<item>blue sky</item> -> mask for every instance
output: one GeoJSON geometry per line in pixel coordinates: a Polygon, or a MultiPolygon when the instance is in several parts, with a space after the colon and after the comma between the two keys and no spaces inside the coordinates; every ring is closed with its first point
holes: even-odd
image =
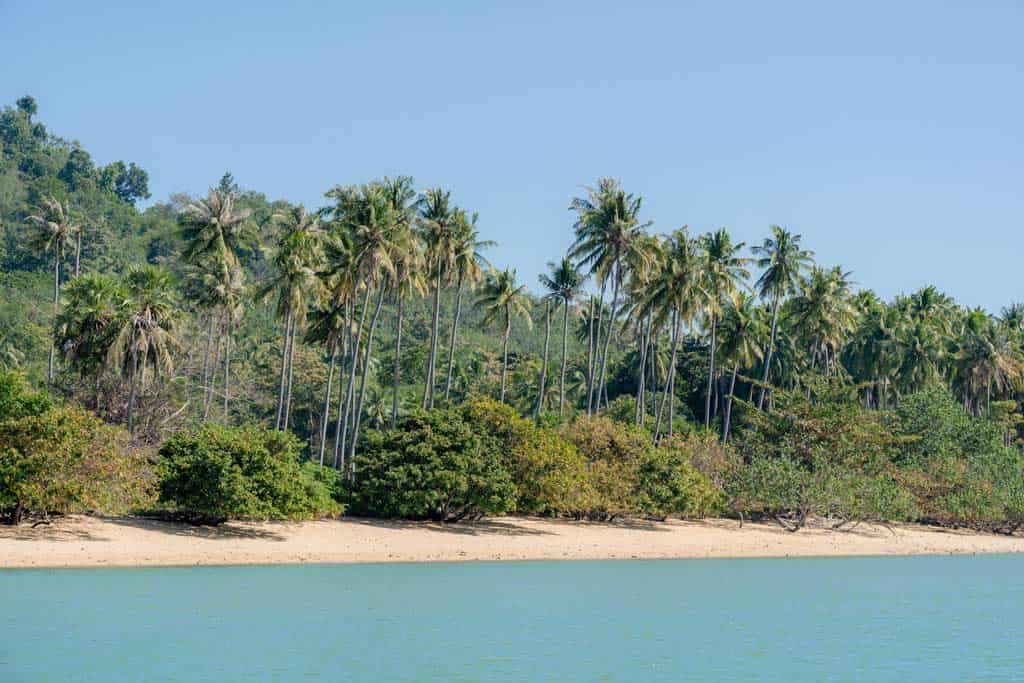
{"type": "Polygon", "coordinates": [[[746,242],[760,241],[774,222],[800,233],[822,263],[852,269],[855,281],[888,297],[932,282],[967,304],[997,309],[1024,294],[1020,270],[1024,229],[1024,4],[1017,2],[634,2],[268,3],[65,3],[0,0],[0,103],[30,92],[39,101],[41,117],[56,133],[80,140],[98,162],[133,159],[149,171],[155,199],[176,191],[201,192],[230,169],[242,186],[316,207],[329,187],[399,173],[413,175],[421,186],[442,184],[462,206],[479,212],[482,233],[500,244],[489,253],[496,265],[513,265],[532,288],[545,263],[561,255],[572,239],[568,200],[598,176],[614,176],[645,199],[645,215],[663,232],[687,223],[695,232],[725,226],[746,242]]]}

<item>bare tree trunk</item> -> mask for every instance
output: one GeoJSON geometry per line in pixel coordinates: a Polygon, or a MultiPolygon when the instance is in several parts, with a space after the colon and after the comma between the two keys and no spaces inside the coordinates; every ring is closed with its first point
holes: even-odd
{"type": "Polygon", "coordinates": [[[656,440],[660,437],[661,426],[666,403],[671,401],[673,397],[670,396],[675,372],[675,368],[678,340],[678,314],[676,310],[672,310],[672,317],[671,340],[671,359],[667,374],[664,381],[665,385],[661,402],[658,409],[654,434],[656,440]]]}
{"type": "Polygon", "coordinates": [[[731,420],[731,413],[736,380],[739,364],[737,361],[734,365],[730,382],[729,391],[725,406],[725,410],[723,420],[723,442],[728,442],[731,420]]]}
{"type": "Polygon", "coordinates": [[[224,344],[225,353],[224,364],[223,408],[223,418],[225,425],[229,424],[230,365],[231,351],[231,326],[230,313],[226,313],[225,317],[224,344]]]}
{"type": "Polygon", "coordinates": [[[763,406],[770,369],[777,329],[777,325],[780,302],[780,295],[776,293],[773,304],[773,311],[770,332],[770,339],[765,359],[762,377],[762,386],[760,390],[758,402],[758,410],[763,409],[763,406]]]}
{"type": "MultiPolygon", "coordinates": [[[[54,282],[53,317],[55,323],[59,310],[60,276],[60,254],[59,249],[55,255],[54,282]]],[[[48,384],[52,385],[54,376],[55,358],[55,353],[56,349],[53,334],[50,334],[50,346],[48,362],[48,375],[47,373],[48,384]]]]}
{"type": "Polygon", "coordinates": [[[462,293],[464,282],[463,275],[461,272],[459,275],[456,293],[456,305],[452,328],[447,373],[444,396],[446,404],[450,399],[450,391],[452,383],[454,358],[459,321],[460,321],[462,300],[462,293]]]}
{"type": "Polygon", "coordinates": [[[221,347],[224,340],[222,336],[215,340],[214,356],[210,371],[210,375],[209,386],[207,392],[208,399],[206,401],[204,406],[203,417],[204,422],[209,419],[209,415],[212,405],[219,366],[221,358],[221,347]]]}
{"type": "Polygon", "coordinates": [[[713,378],[715,374],[716,354],[716,340],[717,322],[715,314],[712,311],[711,318],[710,359],[705,402],[705,428],[710,428],[710,422],[712,386],[713,378]]]}
{"type": "Polygon", "coordinates": [[[74,276],[78,277],[80,273],[81,242],[82,234],[81,228],[80,227],[76,234],[76,244],[75,259],[74,276]]]}
{"type": "Polygon", "coordinates": [[[562,351],[559,392],[559,416],[561,417],[564,413],[565,383],[567,364],[567,345],[569,300],[563,300],[563,326],[562,351]]]}
{"type": "Polygon", "coordinates": [[[643,402],[644,389],[646,372],[646,358],[647,346],[646,333],[644,329],[644,322],[641,318],[638,322],[639,328],[638,341],[640,348],[640,363],[638,371],[638,382],[636,391],[634,411],[634,424],[638,426],[640,423],[641,407],[643,402]]]}
{"type": "Polygon", "coordinates": [[[401,357],[401,349],[404,307],[404,298],[399,294],[397,298],[397,313],[396,334],[395,357],[393,375],[393,386],[391,428],[395,429],[397,425],[398,406],[400,379],[401,357]]]}
{"type": "Polygon", "coordinates": [[[544,401],[548,360],[549,345],[551,316],[551,310],[550,301],[547,301],[545,311],[545,336],[539,382],[539,390],[538,401],[536,407],[536,416],[538,420],[542,412],[544,401]]]}
{"type": "Polygon", "coordinates": [[[357,371],[358,355],[361,343],[361,336],[368,310],[370,295],[370,287],[367,286],[358,328],[357,328],[350,352],[351,365],[344,407],[344,415],[340,439],[336,444],[336,449],[339,453],[337,460],[339,469],[343,469],[345,464],[346,448],[349,424],[349,418],[351,413],[355,390],[355,382],[357,371]]]}
{"type": "Polygon", "coordinates": [[[133,337],[132,342],[132,349],[131,364],[129,380],[129,395],[127,409],[127,431],[132,435],[134,431],[134,409],[137,389],[138,355],[135,346],[135,341],[133,337]]]}
{"type": "Polygon", "coordinates": [[[440,262],[438,261],[435,285],[431,340],[429,353],[424,391],[423,409],[433,409],[433,401],[435,378],[437,344],[438,342],[440,306],[440,296],[442,277],[440,262]]]}
{"type": "Polygon", "coordinates": [[[324,410],[321,422],[320,432],[319,455],[319,465],[323,465],[326,443],[328,427],[330,420],[330,402],[332,390],[333,377],[336,363],[337,353],[337,342],[333,341],[329,343],[329,350],[330,354],[328,380],[325,393],[324,404],[324,410]]]}
{"type": "Polygon", "coordinates": [[[208,312],[209,318],[209,325],[203,362],[202,373],[203,411],[205,415],[208,406],[209,398],[210,369],[209,365],[211,352],[213,347],[213,342],[215,318],[212,311],[208,312]]]}
{"type": "Polygon", "coordinates": [[[360,386],[358,403],[354,419],[354,425],[348,464],[350,476],[354,473],[354,462],[360,427],[362,410],[364,406],[368,373],[371,359],[372,347],[375,331],[387,288],[382,284],[368,333],[360,386]]]}
{"type": "Polygon", "coordinates": [[[505,402],[506,384],[506,378],[508,362],[508,350],[511,327],[511,312],[509,307],[506,303],[506,322],[503,339],[503,361],[500,384],[500,402],[505,402]]]}
{"type": "Polygon", "coordinates": [[[291,333],[292,313],[290,308],[286,315],[283,338],[283,347],[281,361],[281,367],[279,379],[279,394],[276,413],[275,429],[281,430],[281,426],[284,409],[286,376],[291,338],[291,333]]]}
{"type": "Polygon", "coordinates": [[[613,294],[606,335],[603,348],[600,367],[599,380],[599,397],[598,408],[600,411],[600,399],[603,395],[606,409],[608,404],[606,380],[606,373],[609,347],[611,339],[614,334],[615,329],[620,281],[621,269],[620,265],[617,261],[614,266],[613,275],[613,294]]]}
{"type": "Polygon", "coordinates": [[[288,361],[287,383],[286,387],[285,404],[283,426],[284,431],[288,431],[290,422],[290,413],[293,391],[293,370],[297,329],[297,318],[293,316],[291,326],[288,361]]]}
{"type": "MultiPolygon", "coordinates": [[[[598,369],[598,358],[602,328],[603,305],[606,282],[602,281],[597,308],[596,330],[592,315],[591,321],[591,342],[593,345],[588,371],[588,400],[587,415],[593,414],[595,408],[594,403],[595,373],[598,369]]],[[[598,407],[599,409],[600,396],[598,396],[598,407]]]]}

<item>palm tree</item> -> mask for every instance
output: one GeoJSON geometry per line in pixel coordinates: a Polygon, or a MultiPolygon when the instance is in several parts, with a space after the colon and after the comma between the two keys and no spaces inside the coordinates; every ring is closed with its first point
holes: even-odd
{"type": "Polygon", "coordinates": [[[374,337],[379,316],[388,287],[395,281],[397,260],[410,249],[405,236],[396,231],[396,223],[391,212],[391,202],[380,181],[357,188],[337,188],[329,194],[337,199],[336,217],[351,234],[351,282],[363,284],[364,294],[360,319],[350,353],[351,364],[340,437],[336,446],[338,467],[343,468],[355,455],[366,391],[374,337]],[[370,298],[375,289],[377,293],[377,299],[367,332],[359,392],[355,394],[355,382],[362,332],[371,303],[370,298]],[[348,418],[351,414],[352,434],[348,441],[348,418]]]}
{"type": "Polygon", "coordinates": [[[492,269],[487,275],[475,305],[484,312],[482,325],[489,325],[502,315],[504,320],[503,343],[503,354],[499,400],[504,403],[506,390],[506,378],[508,366],[508,350],[513,318],[517,316],[523,318],[528,327],[532,327],[532,320],[529,313],[529,301],[525,285],[517,285],[515,268],[498,271],[492,269]]]}
{"type": "Polygon", "coordinates": [[[468,219],[464,211],[457,209],[455,234],[452,240],[453,257],[452,268],[456,282],[456,304],[451,333],[447,373],[444,398],[447,403],[450,399],[456,342],[461,313],[463,288],[467,285],[472,291],[483,277],[484,267],[489,267],[489,263],[481,253],[484,248],[493,246],[493,242],[479,239],[476,226],[478,217],[475,213],[468,219]]]}
{"type": "Polygon", "coordinates": [[[708,319],[710,331],[709,360],[709,369],[706,388],[704,424],[707,429],[710,425],[712,390],[712,384],[716,374],[717,325],[724,303],[732,297],[749,274],[745,266],[751,260],[738,255],[746,244],[742,242],[734,244],[728,232],[724,227],[715,232],[703,235],[700,239],[701,256],[703,261],[701,269],[703,277],[702,289],[705,295],[705,312],[708,319]]]}
{"type": "Polygon", "coordinates": [[[177,304],[172,275],[168,272],[153,265],[131,266],[124,279],[126,302],[126,314],[120,322],[120,327],[110,351],[111,363],[119,367],[129,382],[129,396],[127,408],[127,430],[132,434],[134,427],[134,411],[140,379],[144,382],[145,367],[152,366],[156,374],[173,372],[173,350],[178,345],[173,335],[177,304]]]}
{"type": "MultiPolygon", "coordinates": [[[[573,198],[569,208],[576,213],[575,241],[570,250],[570,256],[577,258],[581,266],[587,267],[602,285],[602,304],[605,284],[610,277],[612,285],[612,301],[609,313],[609,323],[603,346],[599,342],[596,347],[600,356],[597,360],[597,392],[599,409],[601,396],[605,389],[608,347],[615,330],[619,289],[624,280],[623,263],[627,256],[641,245],[645,230],[650,223],[639,223],[639,214],[642,198],[625,192],[617,180],[606,178],[598,179],[597,188],[587,188],[588,196],[573,198]]],[[[600,342],[601,327],[599,321],[597,333],[600,342]]]]}
{"type": "Polygon", "coordinates": [[[344,355],[344,346],[345,334],[349,327],[348,303],[343,300],[328,307],[312,311],[309,315],[309,324],[304,338],[307,343],[322,343],[326,344],[329,360],[328,379],[325,390],[323,413],[319,430],[319,439],[318,456],[319,464],[323,466],[327,437],[327,431],[330,420],[330,401],[332,394],[333,379],[339,351],[344,355]]]}
{"type": "MultiPolygon", "coordinates": [[[[541,285],[547,290],[546,299],[560,304],[563,309],[563,320],[562,351],[559,388],[559,416],[564,414],[565,389],[568,354],[568,343],[569,313],[570,308],[583,291],[583,285],[585,278],[569,257],[565,257],[558,263],[548,262],[549,274],[541,274],[539,278],[541,285]]],[[[545,368],[547,362],[545,357],[545,368]]]]}
{"type": "Polygon", "coordinates": [[[737,376],[740,368],[751,368],[761,359],[763,352],[762,338],[764,329],[757,314],[755,298],[742,291],[737,291],[727,302],[722,314],[720,350],[724,359],[733,365],[723,419],[722,434],[723,443],[728,441],[731,427],[731,414],[737,376]]]}
{"type": "Polygon", "coordinates": [[[436,362],[438,343],[440,308],[440,293],[445,282],[454,267],[456,230],[459,223],[458,212],[450,200],[450,192],[435,188],[426,191],[421,205],[418,224],[421,237],[426,245],[428,266],[431,275],[434,281],[433,292],[433,314],[431,328],[430,348],[428,355],[423,400],[423,409],[433,408],[435,385],[436,362]]]}
{"type": "Polygon", "coordinates": [[[697,295],[701,280],[701,267],[695,242],[688,234],[686,226],[671,233],[664,243],[663,257],[658,271],[653,275],[647,292],[639,311],[640,318],[651,313],[653,325],[660,327],[670,321],[671,355],[661,403],[658,407],[655,428],[655,439],[659,438],[664,410],[668,404],[668,435],[673,435],[674,386],[678,346],[681,325],[691,321],[696,311],[697,295]]]}
{"type": "Polygon", "coordinates": [[[782,227],[771,225],[772,236],[764,239],[763,243],[751,249],[758,257],[757,266],[764,270],[756,284],[760,296],[772,301],[772,313],[768,346],[765,354],[761,388],[758,400],[758,408],[762,410],[775,343],[781,299],[796,289],[802,271],[812,263],[813,252],[800,249],[801,236],[790,232],[782,227]]]}
{"type": "MultiPolygon", "coordinates": [[[[28,215],[28,221],[38,229],[31,239],[31,246],[39,252],[54,252],[54,283],[53,316],[56,320],[59,311],[60,295],[61,267],[67,249],[74,245],[81,232],[81,227],[72,217],[69,205],[51,196],[43,198],[37,214],[28,215]]],[[[49,353],[47,377],[49,383],[53,382],[55,353],[55,348],[52,342],[49,353]]]]}
{"type": "Polygon", "coordinates": [[[391,286],[397,306],[395,356],[392,385],[391,427],[395,429],[399,408],[399,392],[404,312],[404,302],[411,295],[424,296],[426,287],[424,277],[425,257],[422,243],[413,232],[413,221],[423,201],[415,193],[413,178],[406,176],[400,176],[392,180],[386,177],[381,181],[382,191],[389,204],[397,242],[402,247],[395,255],[395,275],[391,286]]]}
{"type": "Polygon", "coordinates": [[[125,314],[126,296],[120,283],[112,276],[93,273],[72,279],[63,289],[65,304],[55,323],[55,344],[67,364],[72,368],[77,369],[82,376],[93,375],[96,383],[95,410],[99,407],[99,381],[108,359],[110,349],[121,319],[125,314]]]}
{"type": "Polygon", "coordinates": [[[848,273],[837,267],[827,270],[812,265],[808,278],[802,279],[799,292],[792,300],[788,315],[792,317],[795,328],[810,345],[810,366],[813,371],[820,357],[821,367],[825,374],[831,374],[836,368],[838,354],[845,340],[855,329],[857,322],[857,312],[850,294],[851,285],[848,273]]]}
{"type": "MultiPolygon", "coordinates": [[[[206,301],[216,305],[220,319],[220,343],[224,348],[224,385],[223,390],[224,420],[228,421],[229,403],[231,333],[237,323],[243,306],[244,273],[237,255],[240,251],[254,247],[257,239],[256,227],[250,220],[251,210],[235,208],[236,199],[233,193],[211,188],[206,198],[196,200],[186,205],[179,216],[182,238],[185,244],[182,257],[185,261],[201,269],[209,283],[212,294],[206,301]]],[[[206,419],[212,398],[212,381],[203,414],[206,419]]],[[[210,331],[211,339],[217,323],[211,308],[210,331]]]]}
{"type": "Polygon", "coordinates": [[[257,292],[260,298],[276,295],[276,316],[285,320],[276,423],[275,428],[287,431],[289,427],[295,345],[298,328],[305,325],[307,310],[323,294],[323,286],[319,276],[324,256],[323,243],[325,233],[321,225],[320,212],[308,213],[303,205],[277,210],[271,220],[281,229],[273,259],[276,270],[275,275],[257,292]]]}

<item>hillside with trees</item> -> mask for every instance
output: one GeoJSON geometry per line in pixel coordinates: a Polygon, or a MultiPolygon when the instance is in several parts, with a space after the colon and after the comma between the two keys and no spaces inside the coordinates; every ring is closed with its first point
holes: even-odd
{"type": "Polygon", "coordinates": [[[103,508],[104,495],[128,509],[165,506],[192,519],[220,521],[233,517],[307,517],[341,512],[449,520],[509,512],[592,517],[730,514],[774,519],[792,531],[817,518],[841,529],[862,520],[913,520],[1014,532],[1024,517],[1024,468],[1021,457],[1024,306],[1010,302],[999,314],[964,307],[930,285],[885,302],[838,264],[819,264],[800,234],[773,224],[758,244],[738,243],[727,230],[663,229],[645,218],[643,197],[604,177],[567,201],[568,254],[550,253],[549,272],[536,283],[521,281],[514,267],[492,262],[485,217],[460,204],[456,189],[419,187],[411,177],[325,181],[322,206],[306,207],[240,187],[228,172],[205,193],[150,200],[147,172],[129,160],[98,164],[79,143],[56,136],[41,123],[35,100],[27,96],[0,112],[0,471],[0,511],[13,522],[28,514],[103,508]],[[52,462],[55,443],[82,461],[82,469],[52,462]],[[57,487],[58,481],[87,481],[96,486],[57,487]],[[90,443],[76,445],[76,422],[90,443]]]}

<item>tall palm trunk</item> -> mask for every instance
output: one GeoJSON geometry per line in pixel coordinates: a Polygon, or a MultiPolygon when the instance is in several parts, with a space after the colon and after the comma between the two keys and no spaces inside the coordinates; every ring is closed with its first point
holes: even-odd
{"type": "Polygon", "coordinates": [[[461,315],[462,293],[464,282],[464,276],[461,272],[459,275],[456,293],[456,305],[452,328],[447,373],[444,396],[446,404],[450,399],[450,391],[452,383],[454,359],[458,327],[461,315]]]}
{"type": "Polygon", "coordinates": [[[367,286],[358,328],[356,329],[355,336],[350,349],[350,366],[348,384],[345,396],[344,413],[340,438],[336,444],[336,459],[339,469],[344,469],[349,422],[355,390],[355,382],[357,371],[358,358],[361,342],[362,330],[364,326],[369,305],[370,293],[370,288],[367,286]]]}
{"type": "Polygon", "coordinates": [[[329,342],[329,351],[330,355],[328,379],[324,400],[324,406],[320,430],[319,455],[319,465],[323,465],[326,443],[328,426],[330,421],[330,402],[332,390],[333,377],[336,363],[337,353],[337,342],[333,340],[329,342]]]}
{"type": "Polygon", "coordinates": [[[671,403],[673,398],[672,393],[674,380],[678,341],[678,312],[673,309],[672,316],[670,365],[664,381],[664,387],[662,399],[658,409],[654,433],[657,440],[660,436],[662,421],[666,405],[666,403],[671,403]]]}
{"type": "Polygon", "coordinates": [[[284,410],[286,377],[289,353],[289,349],[292,337],[290,333],[292,320],[292,311],[289,309],[286,315],[283,339],[283,347],[281,361],[281,367],[279,381],[279,393],[276,414],[275,429],[280,430],[284,410]]]}
{"type": "Polygon", "coordinates": [[[360,427],[362,410],[364,406],[367,380],[371,358],[372,347],[375,331],[385,295],[387,287],[382,284],[368,333],[362,371],[358,402],[354,418],[354,425],[348,462],[350,476],[355,472],[353,468],[360,427]]]}
{"type": "Polygon", "coordinates": [[[602,395],[607,409],[608,402],[606,380],[606,376],[608,353],[611,339],[614,334],[619,292],[621,269],[620,264],[616,261],[613,272],[613,294],[611,308],[609,312],[608,329],[606,333],[601,359],[598,388],[599,393],[598,398],[598,411],[599,409],[602,395]]]}
{"type": "Polygon", "coordinates": [[[506,390],[506,378],[508,363],[508,350],[511,327],[511,313],[509,305],[506,304],[505,326],[503,340],[503,360],[500,384],[500,402],[504,402],[506,390]]]}
{"type": "Polygon", "coordinates": [[[440,305],[440,295],[442,279],[440,260],[438,260],[434,294],[432,323],[431,332],[431,339],[424,390],[423,409],[432,409],[435,379],[436,357],[439,327],[440,305]]]}
{"type": "Polygon", "coordinates": [[[231,328],[230,313],[226,313],[225,318],[224,341],[225,354],[224,363],[223,409],[223,419],[226,426],[229,422],[230,366],[231,352],[231,328]]]}
{"type": "Polygon", "coordinates": [[[404,306],[404,298],[399,294],[397,298],[397,312],[396,333],[395,356],[393,376],[393,386],[391,428],[395,429],[397,425],[398,405],[400,379],[401,357],[401,349],[403,324],[404,306]]]}
{"type": "Polygon", "coordinates": [[[763,405],[773,352],[777,329],[777,325],[780,303],[780,294],[776,293],[774,299],[769,343],[765,359],[764,367],[762,375],[762,384],[759,395],[758,402],[758,410],[763,409],[763,405]]]}
{"type": "Polygon", "coordinates": [[[551,308],[550,301],[546,302],[545,317],[545,333],[542,362],[540,371],[538,400],[536,407],[536,416],[539,420],[543,407],[545,394],[548,359],[551,318],[551,308]]]}
{"type": "Polygon", "coordinates": [[[565,384],[567,365],[567,345],[569,300],[563,300],[563,323],[562,352],[559,391],[559,414],[561,417],[564,413],[565,384]]]}
{"type": "Polygon", "coordinates": [[[132,435],[134,431],[134,411],[137,389],[138,359],[138,355],[133,338],[132,345],[131,366],[129,376],[129,395],[127,407],[127,431],[132,435]]]}
{"type": "MultiPolygon", "coordinates": [[[[596,330],[592,319],[590,336],[593,347],[588,372],[588,403],[587,414],[590,415],[595,411],[594,401],[595,379],[595,374],[598,370],[599,362],[600,341],[602,332],[603,304],[606,285],[606,281],[603,280],[601,286],[597,309],[596,330]]],[[[597,396],[598,402],[597,408],[599,409],[600,399],[600,395],[597,396]]]]}
{"type": "Polygon", "coordinates": [[[78,277],[80,273],[81,242],[82,232],[80,228],[76,233],[76,244],[75,257],[74,276],[78,277]]]}
{"type": "Polygon", "coordinates": [[[297,319],[293,316],[290,337],[287,379],[283,428],[286,432],[289,428],[290,420],[290,413],[293,391],[293,372],[297,326],[297,319]]]}
{"type": "Polygon", "coordinates": [[[344,330],[341,340],[342,347],[340,356],[341,360],[339,371],[339,386],[333,457],[332,466],[337,469],[341,468],[339,446],[342,442],[342,437],[344,414],[344,407],[346,395],[343,385],[346,369],[349,359],[349,354],[353,338],[351,321],[354,316],[354,297],[346,306],[346,317],[344,323],[344,330]]]}
{"type": "Polygon", "coordinates": [[[709,428],[710,424],[712,391],[712,383],[715,375],[716,355],[716,342],[717,320],[715,314],[711,313],[711,323],[710,358],[705,401],[705,417],[704,424],[705,428],[709,428]]]}
{"type": "Polygon", "coordinates": [[[210,380],[210,356],[213,346],[213,341],[215,322],[215,317],[210,310],[207,337],[202,370],[203,411],[205,416],[210,398],[209,388],[210,380]]]}
{"type": "Polygon", "coordinates": [[[723,433],[722,442],[728,442],[731,420],[731,413],[737,375],[738,374],[739,362],[734,364],[730,382],[728,396],[726,400],[725,409],[723,419],[723,433]]]}
{"type": "Polygon", "coordinates": [[[591,403],[591,378],[593,373],[594,339],[595,321],[594,323],[595,305],[595,298],[591,295],[590,300],[588,323],[588,329],[587,372],[586,376],[587,386],[587,414],[590,415],[591,403]]]}
{"type": "MultiPolygon", "coordinates": [[[[211,365],[209,385],[207,394],[208,398],[204,406],[203,417],[204,422],[208,420],[214,397],[215,388],[221,357],[221,348],[223,340],[223,336],[217,336],[214,342],[214,357],[211,365]]],[[[214,317],[215,322],[217,317],[214,317]]]]}
{"type": "MultiPolygon", "coordinates": [[[[59,311],[60,273],[60,264],[61,260],[59,251],[55,254],[54,285],[53,315],[55,321],[59,311]]],[[[55,342],[52,334],[49,335],[51,339],[48,362],[48,385],[53,383],[55,359],[55,342]]]]}
{"type": "Polygon", "coordinates": [[[639,425],[644,396],[646,369],[647,353],[647,344],[646,333],[644,329],[644,322],[641,318],[639,322],[639,329],[638,342],[640,346],[640,363],[638,371],[638,381],[635,399],[634,414],[634,424],[639,425]]]}

